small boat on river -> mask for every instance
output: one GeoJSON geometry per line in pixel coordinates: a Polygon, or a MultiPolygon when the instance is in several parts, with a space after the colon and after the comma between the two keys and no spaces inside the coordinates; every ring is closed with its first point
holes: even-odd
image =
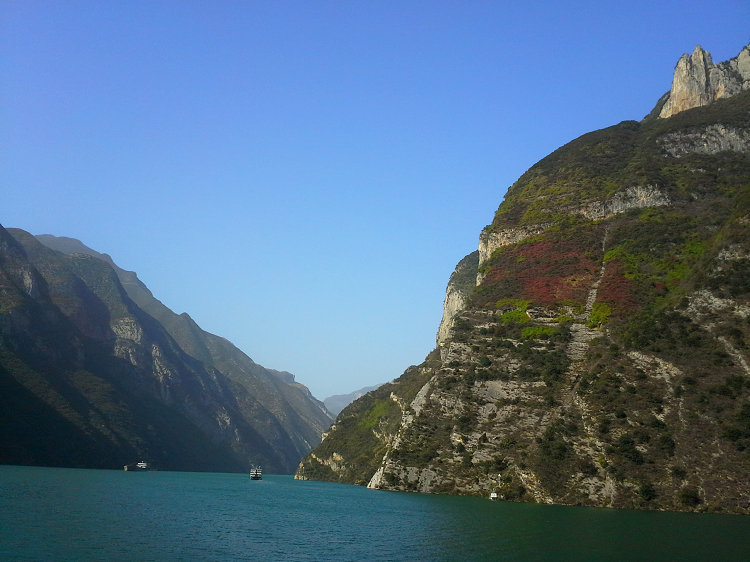
{"type": "Polygon", "coordinates": [[[252,466],[250,470],[250,479],[253,480],[261,480],[262,478],[262,468],[259,466],[252,466]]]}
{"type": "Polygon", "coordinates": [[[154,469],[148,462],[144,461],[138,461],[140,462],[124,465],[124,471],[149,471],[154,469]]]}

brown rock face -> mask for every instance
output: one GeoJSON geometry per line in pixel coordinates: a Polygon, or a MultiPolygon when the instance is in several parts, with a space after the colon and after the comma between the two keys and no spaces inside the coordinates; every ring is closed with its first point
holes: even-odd
{"type": "Polygon", "coordinates": [[[672,86],[667,100],[659,114],[660,118],[666,118],[688,109],[707,105],[719,99],[733,96],[750,87],[750,46],[744,47],[737,57],[715,65],[710,54],[698,44],[691,55],[683,54],[676,65],[672,86]]]}

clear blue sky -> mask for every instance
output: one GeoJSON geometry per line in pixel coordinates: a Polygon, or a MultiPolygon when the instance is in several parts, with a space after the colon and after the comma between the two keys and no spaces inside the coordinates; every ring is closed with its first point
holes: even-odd
{"type": "Polygon", "coordinates": [[[0,222],[7,227],[77,238],[138,274],[160,300],[177,312],[188,312],[204,329],[228,338],[261,365],[292,372],[320,398],[395,378],[433,349],[447,280],[459,259],[476,248],[479,231],[490,221],[508,186],[535,161],[581,134],[625,120],[642,118],[669,87],[676,59],[700,43],[718,62],[734,56],[750,41],[750,2],[679,2],[267,1],[0,1],[0,222]]]}

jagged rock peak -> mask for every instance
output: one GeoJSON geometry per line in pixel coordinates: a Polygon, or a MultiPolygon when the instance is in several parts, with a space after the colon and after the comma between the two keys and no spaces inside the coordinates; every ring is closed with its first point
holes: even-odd
{"type": "Polygon", "coordinates": [[[707,105],[719,99],[733,96],[744,90],[750,89],[750,45],[744,47],[735,58],[716,64],[712,60],[711,54],[698,44],[691,55],[683,54],[676,65],[671,89],[659,114],[660,118],[666,118],[685,110],[707,105]]]}

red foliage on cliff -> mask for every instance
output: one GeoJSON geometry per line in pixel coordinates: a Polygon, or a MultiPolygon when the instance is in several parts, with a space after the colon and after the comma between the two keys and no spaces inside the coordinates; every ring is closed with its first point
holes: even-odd
{"type": "Polygon", "coordinates": [[[522,244],[504,249],[484,281],[496,285],[510,285],[518,289],[517,297],[541,305],[550,305],[564,301],[585,302],[589,288],[594,282],[598,273],[599,267],[591,258],[582,253],[573,240],[546,240],[522,244]]]}
{"type": "Polygon", "coordinates": [[[608,262],[602,279],[600,283],[597,295],[597,301],[603,302],[609,305],[614,316],[623,316],[637,311],[640,307],[636,293],[635,284],[630,280],[625,277],[625,271],[623,266],[618,260],[613,260],[608,262]]]}

